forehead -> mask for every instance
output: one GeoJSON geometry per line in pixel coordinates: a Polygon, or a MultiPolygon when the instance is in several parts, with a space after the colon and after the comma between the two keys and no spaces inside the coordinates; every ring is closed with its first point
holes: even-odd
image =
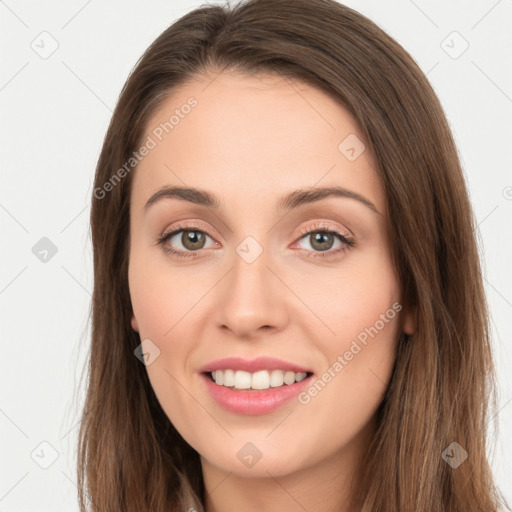
{"type": "Polygon", "coordinates": [[[141,201],[165,185],[189,185],[212,190],[229,196],[231,191],[241,200],[247,195],[251,197],[272,192],[280,196],[291,188],[340,185],[366,194],[381,210],[384,200],[371,153],[365,149],[355,160],[346,151],[347,145],[361,151],[365,143],[359,128],[347,110],[331,96],[308,84],[297,80],[269,74],[246,75],[231,71],[225,71],[219,74],[202,75],[191,80],[170,93],[147,122],[144,140],[152,139],[155,145],[137,166],[133,186],[133,201],[141,201]]]}

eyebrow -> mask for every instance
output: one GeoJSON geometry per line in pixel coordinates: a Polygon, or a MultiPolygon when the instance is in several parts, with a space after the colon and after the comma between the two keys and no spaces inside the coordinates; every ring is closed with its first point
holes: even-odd
{"type": "MultiPolygon", "coordinates": [[[[299,189],[292,192],[281,198],[278,204],[278,211],[295,209],[301,206],[332,197],[346,198],[356,200],[374,212],[380,215],[380,213],[372,202],[363,196],[357,193],[336,185],[335,187],[326,187],[307,189],[299,189]]],[[[172,186],[162,188],[156,192],[149,198],[144,207],[145,210],[161,200],[165,198],[171,198],[178,199],[205,206],[209,208],[219,208],[220,202],[216,196],[209,192],[192,187],[172,186]]]]}

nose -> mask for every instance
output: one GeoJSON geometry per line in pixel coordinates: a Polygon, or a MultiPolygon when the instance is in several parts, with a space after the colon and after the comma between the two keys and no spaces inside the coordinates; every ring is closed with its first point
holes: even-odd
{"type": "Polygon", "coordinates": [[[276,274],[280,274],[273,267],[267,252],[263,251],[254,261],[246,260],[236,252],[233,258],[233,265],[231,269],[215,291],[215,322],[220,328],[230,332],[234,336],[241,339],[254,339],[270,333],[280,331],[285,328],[289,320],[289,311],[288,302],[290,294],[276,274]]]}

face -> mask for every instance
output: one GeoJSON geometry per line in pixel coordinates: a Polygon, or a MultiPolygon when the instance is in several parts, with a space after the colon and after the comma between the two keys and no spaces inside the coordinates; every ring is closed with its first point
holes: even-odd
{"type": "Polygon", "coordinates": [[[384,191],[362,134],[347,111],[328,95],[305,84],[268,75],[246,76],[225,71],[220,75],[197,78],[172,93],[150,119],[144,139],[149,149],[132,176],[129,283],[133,312],[132,323],[149,355],[146,367],[151,384],[165,413],[187,442],[201,455],[203,463],[244,476],[284,475],[343,456],[372,423],[387,386],[394,362],[398,334],[413,331],[411,318],[401,307],[401,290],[391,262],[384,191]]]}

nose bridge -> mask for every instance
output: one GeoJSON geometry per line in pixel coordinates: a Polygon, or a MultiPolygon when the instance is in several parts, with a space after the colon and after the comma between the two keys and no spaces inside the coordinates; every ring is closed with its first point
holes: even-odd
{"type": "Polygon", "coordinates": [[[227,327],[239,336],[246,336],[262,327],[282,328],[287,318],[282,286],[269,269],[272,265],[272,253],[253,236],[247,236],[235,249],[232,260],[232,268],[226,277],[226,281],[219,291],[218,300],[216,306],[218,323],[227,327]]]}
{"type": "Polygon", "coordinates": [[[256,238],[250,235],[245,238],[235,249],[235,254],[233,258],[233,267],[231,279],[232,288],[235,294],[240,295],[240,298],[246,297],[251,298],[251,296],[263,293],[265,288],[271,286],[267,275],[271,273],[268,268],[271,258],[270,251],[257,241],[256,238]]]}

